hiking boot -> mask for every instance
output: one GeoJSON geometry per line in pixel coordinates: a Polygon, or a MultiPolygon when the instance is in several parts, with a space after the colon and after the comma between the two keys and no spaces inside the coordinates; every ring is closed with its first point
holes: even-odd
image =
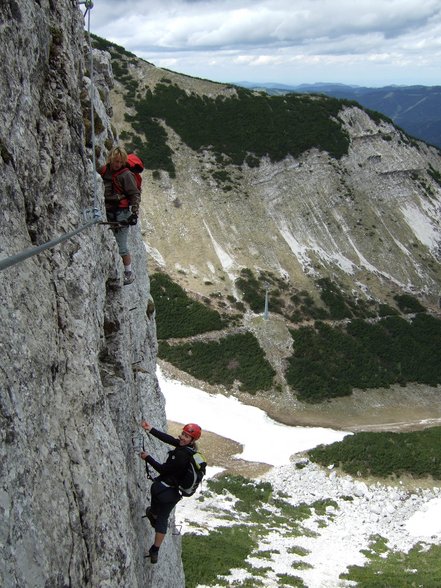
{"type": "Polygon", "coordinates": [[[128,285],[134,282],[135,278],[135,276],[133,272],[131,271],[126,272],[125,270],[124,275],[124,285],[128,285]]]}
{"type": "Polygon", "coordinates": [[[154,515],[151,511],[151,509],[149,506],[146,510],[146,514],[143,516],[147,518],[152,526],[153,527],[155,527],[157,516],[158,515],[154,515]]]}
{"type": "Polygon", "coordinates": [[[156,564],[158,561],[158,555],[159,549],[152,546],[149,550],[148,556],[147,554],[146,557],[149,557],[152,564],[156,564]]]}

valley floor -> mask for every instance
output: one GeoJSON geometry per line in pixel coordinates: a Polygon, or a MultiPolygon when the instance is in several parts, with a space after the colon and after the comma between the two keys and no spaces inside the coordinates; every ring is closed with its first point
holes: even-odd
{"type": "Polygon", "coordinates": [[[306,405],[286,396],[272,397],[268,398],[260,396],[250,397],[250,395],[242,394],[238,396],[242,402],[261,408],[272,418],[278,422],[293,426],[312,426],[327,427],[354,432],[365,431],[405,431],[416,430],[441,425],[441,386],[435,388],[418,384],[410,384],[405,388],[397,387],[365,391],[355,389],[350,397],[336,398],[317,405],[306,405]]]}
{"type": "MultiPolygon", "coordinates": [[[[301,536],[293,536],[288,523],[271,530],[271,517],[262,533],[258,550],[247,560],[248,568],[233,570],[228,578],[231,586],[235,580],[239,584],[250,577],[249,567],[268,569],[264,574],[256,574],[263,586],[277,588],[280,584],[280,575],[296,576],[309,588],[333,588],[355,584],[339,578],[350,565],[364,565],[368,560],[363,551],[368,549],[374,538],[383,537],[388,549],[406,552],[419,542],[426,544],[441,544],[441,489],[431,481],[402,480],[390,485],[373,480],[366,482],[339,473],[333,468],[322,468],[304,458],[302,451],[320,443],[329,443],[352,433],[323,428],[287,427],[267,418],[266,428],[256,423],[256,407],[241,406],[248,414],[242,413],[242,438],[240,443],[229,440],[221,440],[215,434],[228,436],[226,424],[231,417],[231,412],[224,412],[215,404],[216,396],[204,393],[207,401],[199,414],[195,409],[202,404],[194,395],[195,389],[170,380],[159,371],[158,375],[167,403],[167,414],[175,421],[199,420],[210,424],[210,433],[205,433],[209,461],[217,467],[211,470],[212,475],[225,469],[233,473],[255,476],[272,484],[274,491],[283,493],[284,499],[292,505],[306,504],[310,505],[320,501],[330,502],[324,513],[315,512],[302,524],[307,532],[301,536]],[[279,434],[281,428],[299,429],[301,437],[292,437],[287,449],[287,439],[279,434]],[[173,385],[180,387],[180,395],[171,392],[173,385]],[[307,436],[313,430],[313,438],[307,436]]],[[[241,524],[241,515],[233,511],[231,494],[214,495],[204,494],[180,501],[176,511],[176,524],[181,533],[195,532],[204,533],[226,524],[241,524]],[[225,523],[226,516],[234,516],[234,522],[225,523]]],[[[170,432],[180,429],[179,425],[170,423],[170,432]]],[[[206,449],[203,436],[201,443],[202,452],[206,449]]]]}
{"type": "MultiPolygon", "coordinates": [[[[315,513],[302,524],[310,532],[298,538],[292,535],[289,525],[281,525],[268,534],[268,529],[264,531],[255,555],[247,559],[254,568],[264,567],[272,569],[265,577],[264,586],[275,588],[281,585],[277,574],[300,577],[307,588],[333,588],[355,584],[338,578],[351,565],[363,565],[368,561],[362,550],[368,549],[374,538],[384,537],[388,549],[406,552],[417,543],[441,544],[441,491],[440,487],[410,491],[399,486],[393,487],[377,483],[370,485],[347,476],[339,476],[335,472],[325,470],[312,463],[299,459],[305,466],[300,469],[293,463],[271,469],[262,479],[271,483],[275,491],[282,492],[285,500],[294,505],[305,503],[309,505],[321,500],[333,501],[332,506],[328,506],[325,513],[315,513]],[[259,552],[266,554],[263,559],[259,552]]],[[[182,500],[177,509],[176,522],[182,533],[193,532],[204,532],[226,524],[221,515],[223,510],[230,515],[233,509],[228,494],[205,499],[203,493],[201,499],[182,500]]],[[[234,580],[243,580],[250,577],[250,571],[245,569],[231,570],[231,586],[234,580]]],[[[239,514],[234,524],[241,523],[239,514]]],[[[401,586],[398,577],[395,586],[401,586]]],[[[267,524],[271,526],[270,516],[267,524]]]]}
{"type": "MultiPolygon", "coordinates": [[[[372,390],[354,390],[351,396],[335,398],[319,404],[307,404],[299,402],[288,392],[261,395],[235,392],[235,396],[241,403],[261,409],[276,422],[290,426],[321,427],[351,432],[368,431],[407,431],[441,425],[441,386],[435,387],[419,384],[408,384],[405,388],[397,386],[372,390]]],[[[177,381],[192,388],[200,389],[201,383],[193,377],[164,361],[159,361],[160,368],[170,381],[177,381]]],[[[203,387],[204,391],[214,395],[219,392],[226,393],[204,382],[203,387]]]]}

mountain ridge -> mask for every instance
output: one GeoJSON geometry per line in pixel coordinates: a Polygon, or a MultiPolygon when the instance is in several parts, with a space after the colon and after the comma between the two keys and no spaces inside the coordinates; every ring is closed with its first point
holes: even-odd
{"type": "MultiPolygon", "coordinates": [[[[297,139],[295,131],[301,128],[310,142],[300,152],[292,152],[283,134],[289,117],[301,116],[303,105],[322,107],[328,99],[318,96],[290,97],[264,97],[262,93],[183,76],[136,60],[129,62],[110,47],[117,74],[112,99],[119,123],[115,124],[127,148],[145,152],[147,163],[142,209],[142,232],[153,271],[165,272],[193,298],[226,315],[234,315],[242,305],[243,319],[252,311],[248,328],[258,335],[252,324],[263,310],[265,280],[271,283],[269,310],[282,316],[315,319],[327,312],[323,302],[324,288],[319,282],[327,280],[338,290],[347,297],[346,316],[356,316],[384,306],[397,311],[396,295],[414,294],[429,311],[437,314],[440,288],[440,230],[441,162],[438,150],[407,135],[388,118],[347,101],[336,101],[329,115],[339,133],[348,138],[347,147],[334,157],[309,133],[308,120],[314,125],[313,116],[287,132],[289,140],[297,139]],[[283,149],[260,153],[251,139],[272,130],[283,149]],[[231,120],[222,117],[211,140],[193,140],[228,106],[231,120]],[[256,282],[255,293],[261,300],[261,310],[247,299],[246,289],[256,282]],[[235,144],[231,142],[230,128],[238,130],[235,144]],[[267,117],[256,114],[262,107],[269,109],[267,117]],[[156,156],[166,148],[163,161],[156,156]],[[279,120],[275,122],[274,113],[279,111],[279,120]],[[247,109],[254,109],[254,119],[247,109]]],[[[269,358],[273,352],[270,342],[258,339],[269,358]]],[[[282,353],[273,364],[285,365],[282,353]]]]}
{"type": "Polygon", "coordinates": [[[415,137],[435,146],[441,148],[441,90],[441,86],[407,85],[388,85],[380,87],[371,87],[338,83],[320,83],[292,85],[266,83],[258,84],[244,81],[237,84],[250,89],[260,89],[272,94],[291,92],[310,93],[320,93],[338,98],[344,98],[358,101],[363,107],[378,111],[391,118],[396,125],[401,127],[407,132],[415,137]]]}

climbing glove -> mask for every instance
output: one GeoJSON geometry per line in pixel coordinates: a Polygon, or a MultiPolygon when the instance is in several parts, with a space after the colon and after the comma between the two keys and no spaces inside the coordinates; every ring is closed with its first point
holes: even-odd
{"type": "Polygon", "coordinates": [[[130,217],[129,217],[127,221],[129,225],[136,225],[138,220],[138,215],[133,213],[132,213],[130,217]]]}

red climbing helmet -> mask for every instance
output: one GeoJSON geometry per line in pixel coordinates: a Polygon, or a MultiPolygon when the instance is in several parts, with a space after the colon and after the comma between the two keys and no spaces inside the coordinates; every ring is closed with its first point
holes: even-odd
{"type": "Polygon", "coordinates": [[[190,436],[195,440],[198,440],[200,437],[202,432],[201,427],[196,424],[192,423],[188,424],[183,427],[183,432],[184,432],[190,436]]]}

